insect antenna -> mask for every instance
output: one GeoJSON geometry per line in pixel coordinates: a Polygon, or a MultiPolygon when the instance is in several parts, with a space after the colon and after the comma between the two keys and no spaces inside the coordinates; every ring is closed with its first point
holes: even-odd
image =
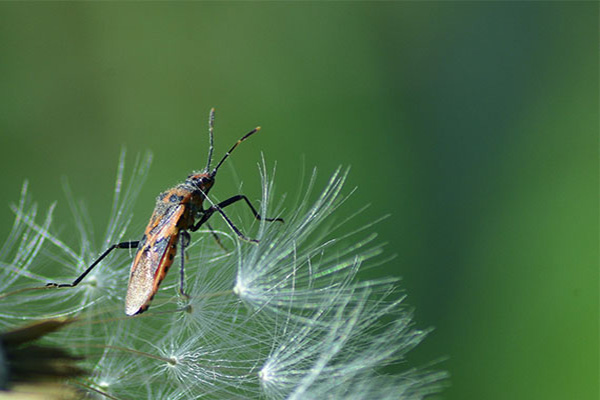
{"type": "Polygon", "coordinates": [[[215,108],[211,108],[209,115],[209,148],[207,164],[205,171],[207,174],[210,169],[210,165],[212,160],[213,151],[214,147],[214,138],[213,134],[214,128],[214,124],[215,108]]]}
{"type": "Polygon", "coordinates": [[[249,132],[237,141],[231,148],[223,157],[211,173],[213,177],[215,176],[218,169],[229,156],[238,145],[252,135],[257,132],[262,128],[259,126],[249,132]]]}

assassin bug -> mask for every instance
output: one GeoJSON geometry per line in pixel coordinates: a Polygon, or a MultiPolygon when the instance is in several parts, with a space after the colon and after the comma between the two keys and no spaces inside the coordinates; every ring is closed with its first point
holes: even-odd
{"type": "Polygon", "coordinates": [[[131,267],[127,293],[125,299],[125,313],[130,316],[147,310],[162,281],[172,264],[179,243],[181,247],[180,293],[185,296],[184,287],[184,269],[185,249],[190,243],[190,232],[197,231],[204,223],[219,241],[216,235],[207,220],[215,213],[219,213],[232,230],[243,240],[258,243],[257,239],[249,239],[237,228],[224,212],[223,208],[242,200],[247,204],[257,220],[284,222],[282,218],[262,218],[245,195],[238,194],[217,204],[210,202],[207,196],[214,183],[218,169],[239,144],[261,129],[258,127],[253,129],[237,141],[223,157],[214,169],[210,168],[212,159],[213,147],[214,107],[209,114],[209,147],[207,164],[204,171],[191,173],[184,182],[160,194],[157,198],[155,208],[141,240],[124,242],[112,245],[93,262],[79,277],[69,284],[47,283],[47,287],[73,287],[78,285],[94,267],[115,249],[138,248],[131,267]],[[212,205],[204,209],[204,199],[212,205]]]}

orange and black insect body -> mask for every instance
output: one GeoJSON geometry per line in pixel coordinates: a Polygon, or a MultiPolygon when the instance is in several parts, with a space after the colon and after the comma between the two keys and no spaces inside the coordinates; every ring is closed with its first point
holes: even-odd
{"type": "Polygon", "coordinates": [[[223,208],[244,199],[257,220],[276,221],[284,222],[281,218],[262,218],[245,195],[236,195],[217,204],[211,203],[210,207],[204,208],[204,201],[213,185],[219,168],[235,148],[243,141],[260,130],[260,126],[254,129],[238,140],[224,156],[214,169],[210,170],[213,148],[214,109],[211,109],[209,120],[209,130],[210,144],[207,165],[205,171],[192,173],[184,182],[160,194],[157,198],[155,208],[141,240],[118,243],[109,248],[72,283],[68,284],[50,283],[46,286],[59,287],[74,287],[104,258],[115,248],[138,248],[131,267],[128,289],[125,300],[125,313],[130,316],[147,310],[152,299],[173,262],[179,244],[181,248],[180,292],[184,296],[184,252],[190,241],[189,233],[198,230],[202,225],[206,224],[215,237],[218,238],[208,223],[208,219],[215,213],[219,213],[230,227],[241,239],[253,242],[259,242],[254,239],[248,239],[233,223],[224,212],[223,208]]]}

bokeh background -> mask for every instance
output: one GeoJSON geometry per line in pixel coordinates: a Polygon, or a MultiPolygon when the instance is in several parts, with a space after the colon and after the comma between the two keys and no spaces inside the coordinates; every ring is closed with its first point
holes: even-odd
{"type": "Polygon", "coordinates": [[[445,399],[595,399],[598,395],[598,218],[598,2],[422,3],[133,3],[0,3],[0,234],[7,235],[13,217],[7,205],[17,200],[22,182],[28,178],[33,196],[43,208],[59,200],[55,226],[66,240],[75,240],[60,177],[67,176],[77,199],[84,199],[99,234],[108,215],[120,149],[126,145],[130,167],[135,155],[149,148],[154,154],[153,166],[136,207],[135,228],[143,230],[156,194],[206,163],[206,117],[211,106],[217,107],[216,155],[220,157],[237,138],[258,124],[263,126],[261,133],[238,149],[213,190],[222,199],[242,188],[253,200],[260,197],[257,163],[263,151],[268,165],[277,162],[276,192],[295,199],[301,175],[317,165],[322,183],[338,165],[352,165],[348,189],[358,186],[346,211],[372,204],[357,220],[360,224],[388,213],[392,216],[375,227],[390,253],[399,256],[372,274],[401,276],[419,327],[436,329],[407,360],[414,367],[442,360],[434,368],[448,370],[452,376],[445,399]]]}

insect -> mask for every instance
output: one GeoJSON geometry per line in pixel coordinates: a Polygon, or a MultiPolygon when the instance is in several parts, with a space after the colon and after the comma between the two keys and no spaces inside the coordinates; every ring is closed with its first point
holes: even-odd
{"type": "Polygon", "coordinates": [[[207,165],[203,172],[192,172],[184,182],[160,194],[157,198],[155,208],[141,240],[123,242],[112,245],[103,253],[74,281],[66,284],[48,283],[47,287],[75,287],[89,274],[91,270],[115,249],[137,249],[131,268],[127,292],[125,299],[125,313],[130,316],[146,311],[173,262],[179,243],[181,253],[180,292],[183,296],[187,296],[184,291],[184,259],[185,249],[190,243],[190,232],[196,232],[201,226],[206,225],[218,241],[218,237],[208,222],[209,218],[216,213],[220,214],[231,229],[243,240],[258,243],[257,239],[249,239],[238,229],[224,212],[223,209],[239,201],[244,201],[248,206],[257,220],[284,222],[282,218],[262,218],[245,195],[239,194],[231,197],[217,204],[210,202],[207,195],[214,184],[216,175],[220,167],[238,145],[261,129],[255,128],[239,139],[222,158],[216,166],[211,170],[213,147],[214,115],[214,107],[209,114],[209,147],[207,165]],[[212,205],[204,207],[205,200],[212,205]]]}

